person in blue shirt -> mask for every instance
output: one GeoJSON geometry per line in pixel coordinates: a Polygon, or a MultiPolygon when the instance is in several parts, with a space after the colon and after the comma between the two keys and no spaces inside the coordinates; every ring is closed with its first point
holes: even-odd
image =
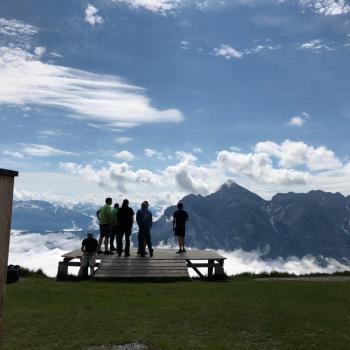
{"type": "Polygon", "coordinates": [[[152,225],[153,220],[152,219],[152,214],[148,207],[148,202],[144,201],[141,205],[141,209],[138,210],[136,216],[136,221],[139,227],[138,243],[139,247],[138,247],[141,257],[145,257],[146,252],[144,247],[147,245],[149,252],[150,257],[154,256],[153,255],[153,251],[150,232],[152,225]]]}

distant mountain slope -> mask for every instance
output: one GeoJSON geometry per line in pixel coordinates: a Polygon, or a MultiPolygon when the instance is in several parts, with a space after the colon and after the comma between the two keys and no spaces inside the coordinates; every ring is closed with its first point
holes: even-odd
{"type": "Polygon", "coordinates": [[[87,230],[93,227],[93,217],[90,215],[92,211],[90,207],[80,206],[82,207],[76,206],[72,208],[68,208],[61,206],[51,204],[45,201],[33,200],[28,201],[14,201],[13,208],[13,213],[12,228],[19,230],[27,230],[31,232],[62,231],[67,229],[82,230],[87,230]]]}
{"type": "MultiPolygon", "coordinates": [[[[350,257],[350,198],[337,193],[328,193],[321,191],[312,191],[308,193],[296,193],[277,194],[269,201],[264,200],[260,197],[235,183],[229,180],[216,192],[205,197],[198,195],[191,195],[184,197],[182,201],[190,216],[187,233],[187,241],[189,245],[200,248],[208,248],[232,250],[239,249],[248,251],[253,250],[259,250],[268,257],[304,256],[308,254],[339,258],[350,257]]],[[[155,243],[163,242],[167,243],[172,239],[171,218],[176,207],[166,208],[164,214],[152,229],[152,236],[155,243]]]]}

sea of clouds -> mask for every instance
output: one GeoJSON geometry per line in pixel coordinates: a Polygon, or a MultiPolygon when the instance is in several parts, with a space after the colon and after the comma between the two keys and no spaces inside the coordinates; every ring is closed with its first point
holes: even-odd
{"type": "MultiPolygon", "coordinates": [[[[63,259],[61,256],[65,253],[81,246],[81,240],[76,234],[67,232],[42,234],[36,233],[25,233],[18,231],[13,231],[11,235],[9,259],[9,264],[14,264],[33,269],[37,269],[41,268],[48,276],[55,277],[57,272],[58,262],[63,259]]],[[[263,260],[262,256],[256,251],[246,252],[241,250],[227,251],[220,250],[217,252],[228,259],[225,262],[225,272],[229,275],[233,275],[245,272],[253,272],[255,273],[277,271],[298,274],[305,274],[318,272],[323,273],[333,273],[333,272],[350,270],[350,266],[344,264],[332,258],[326,258],[321,267],[315,257],[307,256],[301,259],[294,257],[286,259],[281,258],[268,260],[263,260]]],[[[196,274],[191,272],[192,277],[196,274]]],[[[75,273],[74,269],[70,272],[75,273]]]]}

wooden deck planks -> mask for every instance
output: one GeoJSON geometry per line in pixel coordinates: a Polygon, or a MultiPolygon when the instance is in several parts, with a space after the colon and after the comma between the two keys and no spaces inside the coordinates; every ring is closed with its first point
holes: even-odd
{"type": "MultiPolygon", "coordinates": [[[[166,249],[160,248],[162,249],[155,249],[154,255],[151,260],[161,260],[165,259],[182,260],[187,260],[185,259],[194,260],[199,260],[220,259],[224,259],[224,257],[214,251],[206,250],[187,250],[187,252],[182,254],[176,254],[176,249],[166,249]]],[[[78,258],[82,256],[82,253],[80,249],[76,249],[61,256],[67,258],[78,258]]],[[[143,259],[136,255],[136,250],[132,249],[131,252],[131,256],[126,259],[143,259]]],[[[116,253],[112,255],[106,255],[102,254],[97,257],[101,258],[106,259],[115,257],[116,253]]]]}
{"type": "Polygon", "coordinates": [[[153,259],[148,257],[142,258],[138,255],[134,254],[129,257],[119,257],[115,254],[102,258],[101,263],[94,276],[95,279],[111,279],[126,278],[130,279],[137,278],[184,278],[189,277],[186,261],[185,260],[169,259],[167,254],[163,254],[164,258],[153,259]]]}
{"type": "MultiPolygon", "coordinates": [[[[115,253],[112,255],[99,254],[96,258],[101,260],[97,269],[94,275],[94,279],[99,280],[107,279],[111,280],[126,279],[164,279],[189,278],[188,268],[193,268],[199,275],[204,277],[196,267],[208,267],[208,274],[211,275],[215,266],[215,271],[219,271],[225,259],[224,257],[214,251],[189,250],[185,253],[180,254],[176,254],[176,249],[155,249],[153,258],[148,256],[141,258],[137,253],[135,249],[132,249],[129,257],[122,256],[120,257],[115,253]]],[[[79,248],[63,255],[64,261],[62,264],[74,264],[72,260],[81,258],[83,254],[79,248]]]]}

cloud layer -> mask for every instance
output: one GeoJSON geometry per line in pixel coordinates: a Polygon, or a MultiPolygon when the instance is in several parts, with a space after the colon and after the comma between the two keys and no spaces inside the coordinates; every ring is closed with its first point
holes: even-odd
{"type": "Polygon", "coordinates": [[[29,24],[25,23],[22,21],[13,19],[9,20],[4,18],[0,18],[0,34],[2,34],[10,36],[18,36],[33,35],[38,33],[38,28],[29,24]]]}
{"type": "MultiPolygon", "coordinates": [[[[37,269],[41,268],[48,276],[55,277],[57,273],[58,262],[62,260],[61,256],[68,251],[79,248],[82,240],[70,233],[40,234],[33,233],[29,234],[18,232],[14,232],[11,236],[9,258],[9,264],[15,264],[33,269],[37,269]]],[[[225,265],[225,272],[230,275],[233,275],[245,272],[251,272],[255,273],[276,271],[293,273],[298,275],[317,272],[328,273],[339,271],[349,270],[349,266],[344,265],[333,259],[326,259],[326,266],[321,267],[317,263],[315,258],[311,256],[307,256],[301,259],[294,258],[269,260],[265,261],[261,257],[256,251],[246,252],[240,250],[236,250],[231,252],[223,251],[218,251],[218,253],[226,257],[225,265]]],[[[74,273],[73,268],[69,273],[74,273]]],[[[193,277],[195,273],[191,271],[193,277]]],[[[159,247],[155,250],[163,248],[159,247]]]]}
{"type": "Polygon", "coordinates": [[[118,155],[122,162],[110,162],[100,167],[90,164],[81,164],[73,162],[61,162],[61,169],[69,173],[94,183],[106,191],[119,192],[121,197],[127,195],[132,200],[137,202],[146,198],[152,203],[160,206],[175,203],[183,196],[191,193],[204,195],[214,192],[228,178],[232,178],[242,185],[267,198],[278,192],[293,191],[306,191],[312,189],[319,189],[349,193],[350,189],[347,179],[350,173],[350,164],[339,159],[334,152],[323,146],[315,147],[300,141],[285,140],[279,144],[271,141],[257,142],[249,153],[236,150],[222,150],[218,152],[215,159],[208,163],[201,163],[195,155],[187,152],[176,152],[172,154],[163,153],[153,149],[144,149],[144,157],[151,157],[166,165],[158,170],[152,170],[145,168],[137,168],[129,163],[135,155],[125,151],[118,155]]]}
{"type": "Polygon", "coordinates": [[[269,3],[276,5],[283,3],[294,3],[300,6],[302,10],[309,9],[317,13],[328,16],[332,16],[346,14],[350,12],[350,4],[345,0],[220,0],[222,1],[214,0],[112,0],[116,3],[125,3],[134,8],[144,8],[150,11],[164,14],[173,12],[186,6],[194,6],[201,10],[205,10],[213,8],[230,6],[239,4],[253,6],[251,5],[262,3],[262,2],[269,3]]]}
{"type": "Polygon", "coordinates": [[[0,47],[0,79],[2,83],[0,87],[0,104],[36,105],[62,109],[67,111],[67,116],[106,126],[112,128],[123,128],[132,127],[146,123],[179,122],[184,119],[182,113],[176,109],[159,110],[151,105],[151,101],[145,94],[145,90],[139,87],[130,85],[117,76],[100,75],[76,69],[43,63],[36,56],[19,48],[0,47]]]}

